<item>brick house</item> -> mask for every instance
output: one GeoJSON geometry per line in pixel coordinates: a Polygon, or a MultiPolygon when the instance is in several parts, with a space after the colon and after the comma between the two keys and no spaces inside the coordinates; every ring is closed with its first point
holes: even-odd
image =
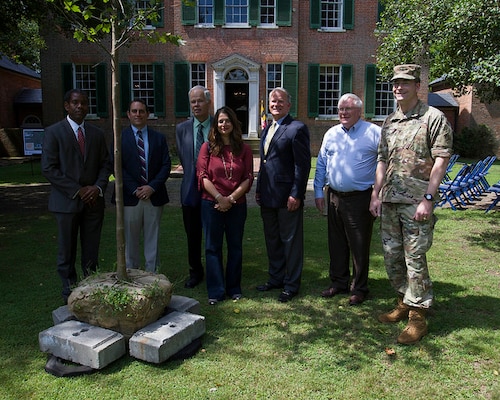
{"type": "MultiPolygon", "coordinates": [[[[181,36],[186,42],[186,46],[148,44],[144,41],[122,49],[120,55],[121,110],[124,126],[128,123],[125,117],[125,110],[133,96],[145,98],[152,112],[148,123],[167,135],[171,149],[175,153],[175,125],[190,116],[187,90],[196,84],[204,85],[211,91],[214,111],[223,105],[231,106],[238,113],[247,140],[257,139],[260,135],[262,109],[267,110],[268,91],[277,86],[284,86],[292,95],[292,115],[308,124],[311,134],[311,150],[314,155],[319,149],[323,135],[330,126],[338,123],[337,100],[345,92],[354,92],[364,100],[364,118],[380,123],[395,107],[390,84],[376,82],[375,52],[378,44],[374,34],[380,5],[374,0],[355,1],[351,0],[306,1],[290,0],[197,0],[195,7],[188,7],[179,0],[166,0],[161,20],[149,29],[162,29],[181,36]]],[[[76,86],[88,90],[91,96],[89,119],[111,132],[110,69],[107,56],[95,46],[80,43],[49,31],[46,35],[47,47],[42,53],[44,121],[47,126],[63,117],[62,96],[65,91],[76,86]]],[[[427,96],[426,84],[422,84],[422,98],[427,96]]]]}

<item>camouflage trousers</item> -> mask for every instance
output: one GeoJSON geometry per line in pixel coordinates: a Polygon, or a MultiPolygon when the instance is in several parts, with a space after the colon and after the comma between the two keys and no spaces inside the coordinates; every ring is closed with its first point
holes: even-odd
{"type": "Polygon", "coordinates": [[[434,228],[437,218],[434,214],[428,221],[415,221],[413,218],[417,205],[413,204],[386,203],[382,204],[381,227],[381,236],[384,253],[385,265],[389,280],[392,286],[403,298],[404,303],[413,307],[428,308],[432,305],[433,299],[432,282],[430,278],[427,263],[426,254],[432,245],[434,228]]]}

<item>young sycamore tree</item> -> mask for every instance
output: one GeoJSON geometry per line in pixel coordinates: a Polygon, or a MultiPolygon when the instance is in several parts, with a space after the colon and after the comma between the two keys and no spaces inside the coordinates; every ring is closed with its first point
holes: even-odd
{"type": "Polygon", "coordinates": [[[121,150],[121,128],[119,108],[119,95],[118,56],[120,48],[138,40],[147,40],[152,43],[159,43],[179,45],[185,44],[180,37],[167,32],[162,32],[157,30],[145,29],[148,21],[157,22],[163,7],[164,0],[149,0],[146,7],[139,7],[137,0],[47,0],[53,7],[55,18],[63,19],[63,26],[72,33],[74,38],[80,42],[84,41],[95,44],[104,50],[109,56],[111,66],[112,86],[111,91],[114,145],[114,166],[116,198],[117,279],[128,281],[125,259],[125,247],[123,211],[123,184],[121,150]]]}

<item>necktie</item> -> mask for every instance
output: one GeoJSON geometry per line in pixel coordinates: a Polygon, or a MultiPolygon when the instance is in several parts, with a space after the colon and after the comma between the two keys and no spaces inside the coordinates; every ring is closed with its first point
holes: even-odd
{"type": "Polygon", "coordinates": [[[147,184],[146,160],[145,155],[144,143],[142,135],[142,133],[139,129],[137,132],[138,137],[138,141],[137,144],[140,161],[141,167],[141,180],[143,184],[147,184]]]}
{"type": "Polygon", "coordinates": [[[82,128],[79,126],[77,130],[77,134],[78,142],[82,156],[86,155],[85,154],[85,140],[82,128]]]}
{"type": "Polygon", "coordinates": [[[264,154],[266,155],[268,151],[269,145],[275,133],[276,127],[277,126],[276,122],[273,122],[267,133],[265,142],[264,147],[264,154]]]}
{"type": "Polygon", "coordinates": [[[196,138],[196,142],[195,159],[197,159],[200,149],[204,141],[203,130],[203,125],[201,124],[199,124],[196,138]]]}

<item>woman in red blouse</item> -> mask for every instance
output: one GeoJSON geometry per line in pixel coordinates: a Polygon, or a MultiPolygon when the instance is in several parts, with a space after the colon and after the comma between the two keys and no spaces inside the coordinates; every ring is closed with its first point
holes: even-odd
{"type": "Polygon", "coordinates": [[[215,114],[207,142],[202,145],[197,162],[197,173],[202,193],[202,220],[205,237],[206,281],[210,306],[224,300],[226,295],[235,300],[241,299],[242,251],[243,233],[247,214],[246,193],[250,190],[253,180],[253,155],[250,147],[243,142],[241,127],[234,111],[228,107],[221,107],[215,114]],[[222,254],[224,235],[226,236],[227,250],[227,259],[224,278],[223,256],[222,254]]]}

